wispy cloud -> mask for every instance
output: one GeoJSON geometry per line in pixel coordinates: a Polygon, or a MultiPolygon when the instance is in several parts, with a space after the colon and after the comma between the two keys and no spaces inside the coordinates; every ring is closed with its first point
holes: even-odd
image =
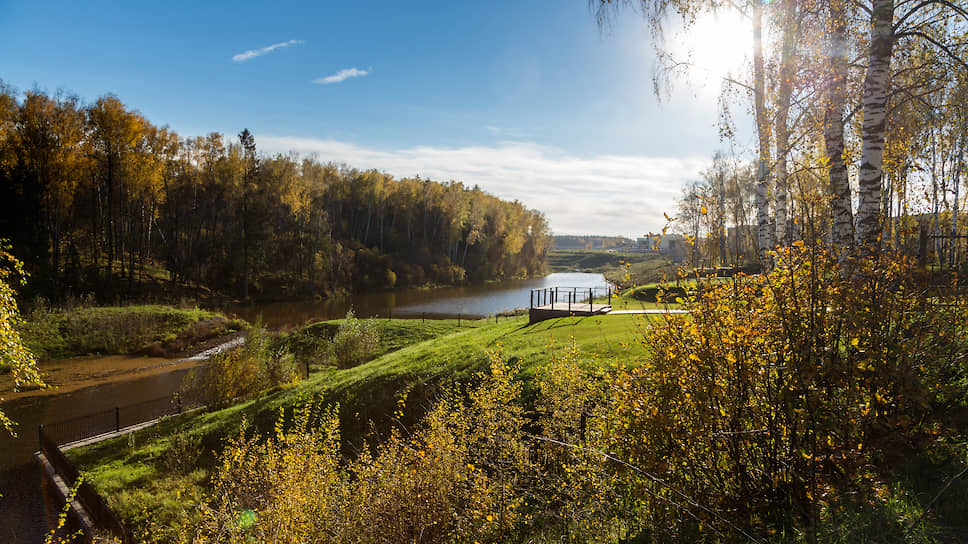
{"type": "Polygon", "coordinates": [[[237,54],[232,57],[232,60],[236,62],[242,62],[264,55],[277,49],[283,48],[295,45],[303,44],[304,40],[297,40],[293,39],[285,42],[281,42],[257,49],[250,50],[237,54]]]}
{"type": "Polygon", "coordinates": [[[485,127],[492,135],[500,137],[518,140],[526,139],[529,136],[525,132],[512,128],[505,128],[489,125],[485,127]]]}
{"type": "Polygon", "coordinates": [[[367,76],[371,69],[362,70],[355,68],[350,68],[341,70],[335,74],[329,76],[317,78],[311,82],[315,84],[327,84],[338,83],[350,78],[367,76]]]}
{"type": "Polygon", "coordinates": [[[553,230],[560,234],[618,234],[633,236],[661,229],[666,223],[663,212],[675,215],[676,199],[681,193],[682,183],[697,178],[699,171],[709,166],[709,159],[702,157],[654,157],[638,155],[599,155],[580,157],[551,147],[525,142],[504,142],[495,146],[473,146],[454,148],[423,146],[388,151],[369,148],[334,140],[263,136],[259,146],[270,153],[294,151],[305,155],[314,154],[323,162],[336,162],[363,169],[375,168],[399,177],[418,175],[439,181],[458,180],[470,186],[476,185],[502,198],[519,200],[527,206],[544,212],[553,230]]]}

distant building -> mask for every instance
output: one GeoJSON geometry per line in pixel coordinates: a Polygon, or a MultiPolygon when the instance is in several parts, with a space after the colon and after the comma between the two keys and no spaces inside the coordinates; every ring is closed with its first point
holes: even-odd
{"type": "Polygon", "coordinates": [[[636,243],[636,247],[637,251],[647,253],[655,253],[669,256],[675,261],[680,261],[684,259],[686,254],[686,244],[684,235],[673,233],[650,233],[642,237],[637,238],[636,243]]]}

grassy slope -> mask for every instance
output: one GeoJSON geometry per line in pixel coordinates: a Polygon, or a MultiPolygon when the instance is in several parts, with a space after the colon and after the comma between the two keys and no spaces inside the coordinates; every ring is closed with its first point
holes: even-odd
{"type": "Polygon", "coordinates": [[[85,307],[68,310],[36,311],[30,314],[21,329],[21,334],[32,351],[42,360],[93,354],[123,354],[143,351],[151,348],[182,349],[195,342],[230,330],[238,330],[244,326],[243,322],[232,321],[217,313],[195,309],[181,309],[157,305],[115,307],[85,307]]]}
{"type": "Polygon", "coordinates": [[[454,380],[465,381],[487,366],[486,350],[499,349],[508,357],[520,357],[526,377],[537,365],[550,358],[550,345],[576,342],[588,356],[633,359],[646,355],[642,345],[634,341],[648,325],[649,317],[627,315],[590,318],[561,318],[528,326],[526,316],[495,321],[464,322],[465,327],[457,330],[455,321],[432,322],[376,320],[385,336],[401,348],[355,368],[318,372],[295,388],[275,391],[257,399],[219,411],[184,415],[134,435],[100,443],[69,454],[122,516],[140,527],[147,523],[141,506],[154,510],[161,525],[175,515],[186,492],[191,496],[203,487],[213,460],[212,452],[221,449],[224,439],[237,433],[243,417],[265,432],[272,428],[280,409],[313,395],[324,394],[327,401],[341,403],[342,431],[350,452],[366,432],[368,419],[385,426],[404,387],[411,387],[408,406],[414,410],[405,419],[412,422],[432,400],[437,385],[454,380]],[[172,470],[170,460],[178,456],[179,431],[185,429],[206,451],[192,471],[172,470]]]}

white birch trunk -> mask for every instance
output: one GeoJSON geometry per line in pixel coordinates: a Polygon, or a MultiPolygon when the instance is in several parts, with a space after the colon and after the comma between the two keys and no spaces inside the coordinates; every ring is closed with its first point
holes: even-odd
{"type": "Polygon", "coordinates": [[[949,257],[951,267],[957,263],[957,255],[960,249],[960,240],[958,237],[958,218],[960,191],[960,179],[964,164],[965,138],[963,133],[958,143],[958,151],[956,152],[955,167],[953,178],[954,188],[951,227],[951,232],[952,250],[949,257]]]}
{"type": "Polygon", "coordinates": [[[773,235],[769,207],[770,177],[769,173],[770,149],[770,127],[765,108],[764,71],[762,44],[762,19],[763,11],[762,0],[754,0],[753,19],[754,51],[754,106],[758,137],[758,151],[757,188],[756,193],[758,254],[761,265],[765,272],[773,267],[769,253],[774,247],[773,235]]]}
{"type": "Polygon", "coordinates": [[[881,188],[887,116],[887,101],[890,82],[891,59],[894,40],[892,27],[894,7],[893,0],[872,0],[871,35],[867,74],[864,82],[863,101],[863,135],[862,156],[859,177],[859,202],[857,220],[857,245],[867,255],[876,254],[879,249],[881,229],[881,188]]]}
{"type": "Polygon", "coordinates": [[[779,90],[777,100],[777,112],[775,124],[777,160],[775,170],[775,192],[776,244],[783,246],[788,245],[792,242],[787,213],[788,203],[789,177],[787,163],[789,148],[789,129],[788,125],[789,109],[794,81],[796,77],[795,48],[799,28],[796,11],[796,0],[784,0],[782,5],[783,31],[779,90]]]}
{"type": "Polygon", "coordinates": [[[847,17],[844,0],[832,0],[830,4],[830,19],[828,23],[828,58],[827,93],[825,109],[824,134],[828,168],[828,189],[830,201],[831,225],[831,242],[834,252],[841,261],[850,255],[854,236],[850,188],[846,164],[844,158],[844,123],[843,116],[848,71],[846,31],[847,17]]]}

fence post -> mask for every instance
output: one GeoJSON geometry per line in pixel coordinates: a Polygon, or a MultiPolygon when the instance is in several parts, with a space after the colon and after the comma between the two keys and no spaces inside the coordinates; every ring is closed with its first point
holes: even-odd
{"type": "Polygon", "coordinates": [[[421,322],[424,323],[425,321],[425,312],[422,312],[421,317],[421,322]]]}
{"type": "Polygon", "coordinates": [[[589,297],[590,311],[593,311],[593,292],[592,288],[589,288],[589,297]]]}
{"type": "Polygon", "coordinates": [[[43,444],[44,430],[44,426],[41,422],[38,426],[39,451],[43,451],[44,447],[43,444]]]}
{"type": "Polygon", "coordinates": [[[459,312],[457,317],[458,319],[458,326],[460,329],[461,325],[461,315],[459,312]]]}
{"type": "Polygon", "coordinates": [[[116,432],[120,432],[120,408],[116,406],[115,413],[116,432]]]}

